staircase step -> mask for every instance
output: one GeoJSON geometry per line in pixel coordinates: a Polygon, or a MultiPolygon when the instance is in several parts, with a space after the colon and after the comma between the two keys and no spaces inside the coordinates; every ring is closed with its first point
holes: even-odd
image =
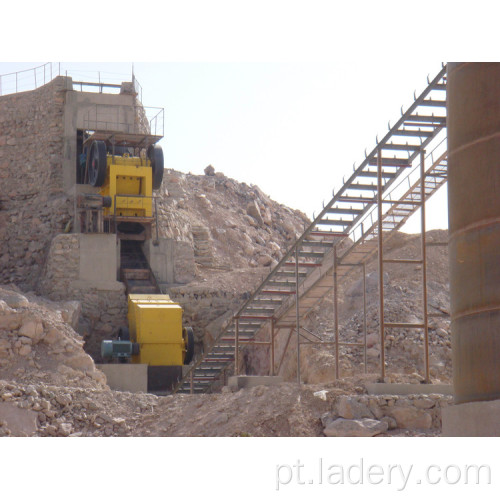
{"type": "Polygon", "coordinates": [[[141,280],[142,279],[149,280],[151,275],[151,271],[148,269],[123,269],[121,270],[122,276],[123,276],[127,279],[137,279],[141,280]]]}

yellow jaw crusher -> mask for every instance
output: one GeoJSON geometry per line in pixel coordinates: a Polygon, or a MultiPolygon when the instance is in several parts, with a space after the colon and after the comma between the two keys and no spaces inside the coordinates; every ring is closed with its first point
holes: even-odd
{"type": "Polygon", "coordinates": [[[182,309],[180,305],[171,301],[168,295],[128,294],[128,320],[129,328],[120,328],[118,335],[118,340],[104,340],[101,345],[101,354],[104,359],[116,359],[120,362],[128,362],[144,364],[148,364],[148,392],[167,390],[182,377],[182,366],[190,363],[193,357],[194,349],[194,336],[191,327],[182,327],[182,309]]]}
{"type": "MultiPolygon", "coordinates": [[[[90,185],[98,188],[103,200],[103,211],[109,227],[115,230],[121,239],[122,248],[126,239],[139,244],[138,250],[143,259],[142,267],[135,269],[129,264],[125,265],[121,262],[122,272],[124,266],[131,269],[126,269],[134,277],[151,271],[142,253],[138,236],[142,233],[144,239],[150,238],[153,219],[153,189],[160,189],[163,175],[163,155],[161,147],[151,143],[145,150],[140,148],[140,142],[129,142],[117,148],[102,140],[94,140],[89,142],[85,177],[90,185]]],[[[182,308],[167,295],[156,293],[134,293],[125,276],[128,298],[128,328],[120,329],[117,340],[104,340],[101,345],[102,359],[144,364],[148,365],[148,391],[152,392],[168,390],[182,377],[182,365],[191,363],[194,350],[194,338],[192,328],[182,326],[182,308]]],[[[159,293],[157,282],[153,278],[150,284],[159,293]]]]}

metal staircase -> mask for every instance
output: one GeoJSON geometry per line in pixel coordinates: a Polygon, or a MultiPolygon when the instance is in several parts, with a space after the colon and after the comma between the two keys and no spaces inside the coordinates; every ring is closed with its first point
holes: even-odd
{"type": "MultiPolygon", "coordinates": [[[[234,315],[233,319],[221,332],[210,347],[193,365],[176,387],[177,392],[205,393],[225,370],[234,364],[238,368],[239,348],[245,344],[268,345],[272,351],[271,372],[274,375],[274,342],[261,341],[261,333],[270,329],[273,340],[275,329],[289,329],[288,343],[294,330],[300,331],[299,321],[352,271],[371,260],[379,250],[379,232],[386,239],[395,233],[446,181],[447,168],[446,149],[446,66],[441,70],[409,107],[376,146],[354,170],[352,175],[286,253],[266,278],[234,315]]],[[[340,343],[337,338],[336,345],[337,353],[340,343]]]]}

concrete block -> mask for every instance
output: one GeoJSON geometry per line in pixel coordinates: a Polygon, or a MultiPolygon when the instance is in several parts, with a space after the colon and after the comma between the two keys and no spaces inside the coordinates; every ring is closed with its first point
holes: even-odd
{"type": "Polygon", "coordinates": [[[116,235],[112,234],[80,234],[80,270],[79,275],[80,279],[89,282],[116,282],[116,272],[118,265],[116,247],[117,246],[116,235]]]}
{"type": "Polygon", "coordinates": [[[159,239],[156,246],[154,245],[152,240],[145,241],[144,252],[151,267],[160,282],[170,283],[174,283],[174,240],[168,239],[159,239]]]}
{"type": "Polygon", "coordinates": [[[134,392],[147,392],[148,372],[148,364],[139,364],[125,363],[111,364],[99,364],[95,366],[106,375],[108,386],[113,390],[136,393],[134,392]]]}
{"type": "Polygon", "coordinates": [[[272,385],[278,385],[283,383],[283,378],[279,376],[232,376],[228,378],[228,385],[231,389],[236,390],[243,388],[249,388],[261,385],[271,386],[272,385]]]}
{"type": "Polygon", "coordinates": [[[31,436],[37,431],[37,413],[31,410],[20,408],[11,403],[5,402],[0,402],[0,419],[6,422],[8,428],[11,432],[11,436],[18,437],[31,436]]]}
{"type": "Polygon", "coordinates": [[[453,390],[452,385],[440,384],[407,384],[385,383],[367,383],[365,386],[368,394],[377,395],[385,395],[383,394],[396,395],[423,394],[434,394],[453,395],[453,390]]]}
{"type": "Polygon", "coordinates": [[[500,437],[500,400],[474,402],[458,404],[442,408],[442,435],[448,437],[500,437]]]}

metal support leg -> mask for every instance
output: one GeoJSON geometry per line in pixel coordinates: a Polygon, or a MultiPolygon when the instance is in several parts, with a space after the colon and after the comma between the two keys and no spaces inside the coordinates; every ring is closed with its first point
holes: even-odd
{"type": "Polygon", "coordinates": [[[334,283],[334,310],[335,332],[335,377],[337,381],[339,378],[339,332],[338,309],[338,290],[337,267],[337,249],[334,245],[334,269],[333,273],[334,283]]]}
{"type": "Polygon", "coordinates": [[[190,394],[193,394],[194,392],[194,372],[195,371],[191,370],[190,377],[190,394]]]}
{"type": "Polygon", "coordinates": [[[426,222],[425,199],[426,195],[425,188],[425,151],[421,151],[420,160],[421,192],[421,229],[422,233],[421,238],[422,277],[422,290],[423,312],[424,336],[424,357],[425,379],[426,383],[430,383],[429,350],[428,317],[427,279],[426,237],[426,222]]]}
{"type": "Polygon", "coordinates": [[[297,382],[300,386],[300,334],[299,311],[299,268],[298,261],[299,257],[298,250],[298,244],[295,250],[295,274],[296,286],[295,295],[296,317],[296,321],[297,343],[297,382]]]}
{"type": "Polygon", "coordinates": [[[364,343],[364,373],[367,374],[367,311],[366,288],[366,265],[367,264],[363,263],[363,328],[364,340],[363,345],[364,343]]]}
{"type": "Polygon", "coordinates": [[[239,319],[237,316],[235,319],[235,350],[234,359],[235,367],[234,371],[236,376],[240,375],[239,374],[239,319]]]}
{"type": "Polygon", "coordinates": [[[382,204],[382,150],[379,148],[377,159],[377,197],[378,219],[378,256],[379,286],[379,319],[380,341],[380,366],[382,380],[385,376],[385,334],[384,311],[384,291],[383,268],[383,251],[382,204]]]}
{"type": "Polygon", "coordinates": [[[294,329],[291,329],[289,334],[288,335],[287,341],[284,348],[276,373],[279,375],[288,347],[294,331],[294,329]]]}
{"type": "Polygon", "coordinates": [[[270,376],[274,376],[275,355],[274,336],[274,330],[275,322],[274,317],[271,321],[271,336],[270,343],[271,341],[270,356],[271,356],[270,363],[270,376]]]}

